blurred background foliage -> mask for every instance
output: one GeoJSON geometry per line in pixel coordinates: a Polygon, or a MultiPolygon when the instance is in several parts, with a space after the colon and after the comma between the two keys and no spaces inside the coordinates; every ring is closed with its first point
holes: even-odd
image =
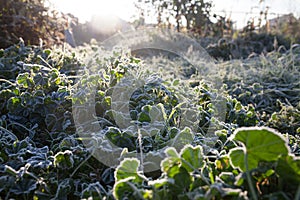
{"type": "Polygon", "coordinates": [[[12,45],[16,43],[22,38],[26,44],[34,44],[34,45],[42,43],[47,46],[50,46],[56,44],[62,44],[64,41],[64,31],[66,20],[64,16],[56,11],[50,11],[45,5],[45,0],[0,0],[0,48],[5,48],[12,45]]]}
{"type": "Polygon", "coordinates": [[[230,34],[230,32],[233,28],[233,24],[231,20],[216,14],[212,14],[211,9],[213,5],[213,1],[195,0],[151,0],[153,1],[145,0],[138,0],[137,7],[141,9],[141,16],[148,15],[153,8],[156,11],[157,25],[160,26],[171,28],[174,26],[178,32],[183,32],[185,31],[191,33],[196,36],[222,36],[225,34],[230,34]],[[216,18],[216,23],[211,22],[211,17],[216,18]]]}
{"type": "Polygon", "coordinates": [[[291,14],[284,15],[273,19],[269,19],[268,7],[260,11],[259,16],[249,19],[247,23],[243,29],[237,30],[234,27],[234,22],[227,16],[218,15],[212,12],[213,1],[197,0],[136,0],[136,6],[139,10],[137,19],[131,23],[118,18],[115,27],[110,31],[98,30],[102,19],[92,18],[92,20],[84,23],[80,23],[77,17],[70,14],[61,13],[46,6],[47,0],[0,0],[0,48],[5,48],[18,42],[20,37],[24,40],[25,44],[41,45],[46,46],[60,45],[68,43],[73,47],[77,45],[83,45],[90,42],[92,38],[100,42],[120,31],[134,30],[147,27],[169,28],[177,31],[186,33],[199,40],[201,44],[214,58],[224,60],[246,58],[250,56],[264,54],[276,50],[281,46],[288,50],[292,44],[300,43],[300,20],[295,17],[291,14]],[[156,18],[157,23],[153,24],[146,24],[144,19],[151,16],[156,18]],[[68,36],[72,37],[71,43],[68,36]]]}

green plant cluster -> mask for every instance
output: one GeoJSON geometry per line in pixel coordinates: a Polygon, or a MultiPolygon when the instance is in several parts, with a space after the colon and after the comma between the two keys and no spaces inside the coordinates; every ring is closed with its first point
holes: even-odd
{"type": "Polygon", "coordinates": [[[300,127],[299,114],[300,90],[299,45],[294,45],[291,49],[284,53],[277,51],[270,52],[267,55],[241,61],[239,60],[234,60],[222,63],[220,67],[224,72],[224,81],[228,87],[227,91],[232,97],[237,99],[243,106],[252,106],[258,115],[260,120],[263,124],[276,129],[283,133],[288,133],[292,135],[297,135],[300,127]]]}
{"type": "Polygon", "coordinates": [[[118,199],[248,199],[248,191],[252,199],[267,199],[271,198],[284,199],[288,199],[296,195],[295,199],[299,198],[299,194],[283,192],[289,190],[299,190],[299,163],[300,159],[288,154],[289,152],[285,139],[279,134],[274,131],[267,128],[241,128],[236,130],[228,140],[232,143],[229,152],[224,149],[214,155],[205,156],[202,147],[187,145],[178,153],[175,148],[170,147],[165,152],[167,156],[161,163],[161,170],[162,174],[159,178],[152,180],[139,173],[138,168],[140,162],[136,159],[127,159],[123,161],[115,171],[116,184],[114,186],[114,196],[118,199]],[[286,181],[291,184],[285,185],[286,181]]]}
{"type": "Polygon", "coordinates": [[[100,47],[91,45],[73,53],[66,49],[46,49],[36,46],[25,46],[23,41],[0,52],[0,197],[4,199],[298,199],[300,195],[299,101],[298,90],[299,54],[295,51],[285,54],[275,52],[266,57],[244,60],[240,63],[226,62],[219,64],[223,75],[225,92],[220,94],[226,103],[225,118],[223,122],[214,117],[217,110],[214,104],[214,96],[216,92],[206,80],[198,80],[198,84],[181,85],[181,80],[169,78],[160,82],[150,69],[145,69],[143,61],[123,52],[116,52],[111,56],[103,58],[94,55],[89,62],[90,69],[84,68],[84,56],[99,51],[100,47]],[[100,133],[117,146],[128,149],[122,154],[142,152],[156,152],[161,149],[166,156],[160,163],[160,170],[150,173],[142,174],[140,161],[135,158],[125,158],[115,169],[106,167],[93,157],[89,149],[84,146],[82,135],[78,135],[75,128],[74,102],[78,105],[90,101],[90,85],[97,89],[94,102],[97,122],[101,128],[100,133]],[[137,73],[141,80],[150,75],[152,79],[132,93],[129,106],[130,117],[142,131],[151,135],[138,139],[130,129],[121,129],[116,120],[126,120],[113,112],[113,87],[117,86],[127,74],[137,73]],[[180,149],[170,147],[170,141],[180,142],[181,136],[192,138],[192,142],[180,149]],[[189,107],[197,109],[184,110],[179,98],[182,93],[191,95],[189,107]],[[208,126],[215,124],[214,135],[217,139],[207,144],[208,126]],[[186,111],[195,118],[196,125],[181,117],[186,111]],[[162,126],[151,124],[154,117],[164,122],[162,126]],[[148,126],[161,127],[158,129],[143,129],[148,126]],[[260,93],[270,88],[270,93],[260,93]],[[258,75],[254,73],[258,69],[262,70],[258,75]],[[79,82],[75,72],[80,74],[79,82]],[[271,99],[263,105],[264,99],[271,99]],[[274,129],[280,130],[281,134],[274,129]]]}

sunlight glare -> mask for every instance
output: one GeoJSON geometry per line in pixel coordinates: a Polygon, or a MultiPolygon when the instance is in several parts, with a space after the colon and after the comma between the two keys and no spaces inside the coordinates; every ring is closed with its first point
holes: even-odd
{"type": "Polygon", "coordinates": [[[78,17],[79,21],[83,22],[91,20],[92,16],[116,16],[121,18],[129,22],[131,18],[134,14],[134,9],[133,0],[50,0],[54,5],[57,9],[65,13],[70,13],[77,17],[78,17]]]}

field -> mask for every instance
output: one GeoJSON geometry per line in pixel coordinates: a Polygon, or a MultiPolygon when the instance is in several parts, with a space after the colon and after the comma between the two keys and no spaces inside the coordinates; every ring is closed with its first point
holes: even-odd
{"type": "Polygon", "coordinates": [[[0,51],[0,199],[296,199],[300,198],[300,45],[293,45],[289,50],[279,47],[271,52],[242,59],[214,60],[207,54],[192,54],[198,50],[193,49],[186,53],[190,57],[185,58],[178,54],[150,49],[130,52],[125,49],[114,49],[104,53],[103,47],[93,43],[76,49],[56,47],[50,49],[37,46],[27,46],[22,41],[0,51]]]}

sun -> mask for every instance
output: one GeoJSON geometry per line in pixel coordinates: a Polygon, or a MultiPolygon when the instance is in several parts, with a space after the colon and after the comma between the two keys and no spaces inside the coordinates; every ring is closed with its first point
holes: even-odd
{"type": "Polygon", "coordinates": [[[65,13],[70,13],[77,17],[78,17],[79,21],[83,22],[88,21],[95,15],[100,16],[116,16],[122,18],[123,20],[130,21],[135,12],[134,0],[50,0],[56,9],[65,13]]]}

